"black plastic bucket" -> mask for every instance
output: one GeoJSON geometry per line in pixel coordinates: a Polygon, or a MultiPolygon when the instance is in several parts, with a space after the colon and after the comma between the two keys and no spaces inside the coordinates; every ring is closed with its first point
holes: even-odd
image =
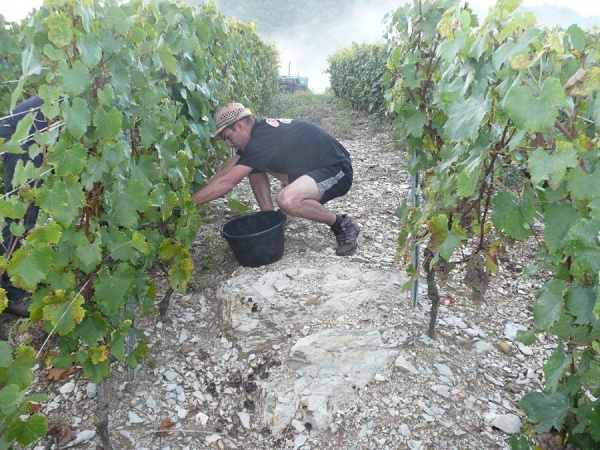
{"type": "Polygon", "coordinates": [[[224,225],[220,234],[226,239],[236,258],[241,265],[248,267],[257,267],[277,262],[284,254],[284,225],[287,217],[281,210],[275,211],[261,211],[244,214],[233,218],[224,225]]]}

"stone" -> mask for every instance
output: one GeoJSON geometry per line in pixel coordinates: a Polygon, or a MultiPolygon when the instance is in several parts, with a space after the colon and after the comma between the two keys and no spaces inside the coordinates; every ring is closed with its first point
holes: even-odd
{"type": "Polygon", "coordinates": [[[97,385],[94,383],[88,383],[86,386],[86,393],[88,397],[88,398],[92,399],[96,397],[97,391],[97,385]]]}
{"type": "Polygon", "coordinates": [[[517,347],[522,354],[526,356],[530,356],[533,355],[533,351],[531,347],[527,346],[520,342],[518,342],[517,345],[517,347]]]}
{"type": "Polygon", "coordinates": [[[131,411],[130,410],[128,414],[129,422],[129,423],[133,424],[137,424],[142,423],[145,421],[135,412],[131,411]]]}
{"type": "Polygon", "coordinates": [[[451,379],[455,378],[454,377],[453,373],[449,366],[442,364],[437,363],[433,365],[438,371],[440,374],[451,379]]]}
{"type": "Polygon", "coordinates": [[[511,345],[508,342],[504,341],[500,341],[498,344],[498,349],[502,351],[504,353],[509,353],[511,349],[511,345]]]}
{"type": "Polygon", "coordinates": [[[484,341],[477,341],[474,345],[474,351],[479,354],[486,353],[487,353],[493,349],[493,345],[491,343],[484,341]]]}
{"type": "Polygon", "coordinates": [[[179,378],[179,374],[176,372],[172,370],[166,370],[164,374],[165,379],[170,382],[177,380],[179,378]]]}
{"type": "Polygon", "coordinates": [[[294,450],[298,449],[299,448],[305,444],[307,440],[307,436],[301,434],[297,436],[294,441],[294,450]]]}
{"type": "Polygon", "coordinates": [[[362,331],[331,329],[319,332],[301,339],[292,348],[288,365],[302,375],[318,368],[321,375],[343,376],[350,382],[360,388],[364,386],[373,379],[378,370],[389,365],[399,351],[383,349],[381,335],[378,331],[362,331]]]}
{"type": "Polygon", "coordinates": [[[78,445],[88,441],[94,438],[96,434],[96,431],[92,430],[83,430],[79,432],[74,440],[69,442],[69,447],[74,447],[78,445]]]}
{"type": "Polygon", "coordinates": [[[75,383],[71,382],[66,382],[59,390],[59,392],[64,395],[64,394],[68,394],[73,392],[75,389],[75,383]]]}
{"type": "Polygon", "coordinates": [[[200,412],[196,414],[195,418],[196,422],[201,424],[202,426],[206,426],[207,423],[209,418],[207,415],[201,412],[200,412]]]}
{"type": "Polygon", "coordinates": [[[250,429],[250,416],[248,413],[242,412],[237,412],[237,415],[242,425],[245,429],[250,429]]]}
{"type": "Polygon", "coordinates": [[[493,415],[489,417],[489,425],[500,430],[507,434],[516,434],[520,433],[520,429],[522,425],[522,423],[519,417],[513,414],[505,414],[501,415],[493,415]]]}
{"type": "Polygon", "coordinates": [[[517,324],[511,323],[506,323],[504,331],[504,335],[509,341],[513,341],[517,339],[519,330],[520,331],[526,331],[527,327],[523,325],[517,324]]]}

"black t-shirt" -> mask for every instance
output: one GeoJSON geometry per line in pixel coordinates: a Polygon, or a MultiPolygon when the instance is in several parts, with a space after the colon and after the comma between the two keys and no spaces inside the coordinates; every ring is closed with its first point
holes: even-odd
{"type": "Polygon", "coordinates": [[[237,163],[254,168],[253,173],[265,172],[269,170],[274,172],[288,175],[290,182],[303,175],[317,168],[350,166],[350,156],[347,150],[333,137],[316,125],[302,120],[276,119],[269,118],[255,122],[251,132],[251,137],[244,150],[237,153],[241,156],[237,163]]]}

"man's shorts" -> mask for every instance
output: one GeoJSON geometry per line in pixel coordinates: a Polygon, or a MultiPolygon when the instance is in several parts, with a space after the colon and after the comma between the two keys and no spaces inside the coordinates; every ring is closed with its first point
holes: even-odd
{"type": "Polygon", "coordinates": [[[345,164],[342,168],[338,167],[327,167],[314,170],[306,174],[315,180],[318,186],[319,192],[324,193],[319,203],[323,204],[335,198],[340,197],[346,194],[352,186],[353,176],[353,172],[352,168],[349,164],[345,164]]]}

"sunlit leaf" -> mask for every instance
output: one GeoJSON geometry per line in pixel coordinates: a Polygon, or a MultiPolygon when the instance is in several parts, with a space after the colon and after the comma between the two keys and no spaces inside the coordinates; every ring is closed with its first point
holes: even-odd
{"type": "Polygon", "coordinates": [[[59,335],[67,335],[75,329],[76,325],[81,323],[85,315],[85,311],[82,306],[86,300],[80,295],[74,295],[73,298],[66,296],[66,292],[62,291],[57,291],[54,295],[48,296],[43,301],[47,304],[43,309],[43,318],[49,322],[59,335]]]}
{"type": "Polygon", "coordinates": [[[52,250],[46,245],[38,245],[34,246],[24,246],[18,249],[13,255],[8,264],[8,271],[14,283],[27,289],[35,289],[38,283],[42,282],[45,278],[50,269],[53,259],[52,250]]]}

